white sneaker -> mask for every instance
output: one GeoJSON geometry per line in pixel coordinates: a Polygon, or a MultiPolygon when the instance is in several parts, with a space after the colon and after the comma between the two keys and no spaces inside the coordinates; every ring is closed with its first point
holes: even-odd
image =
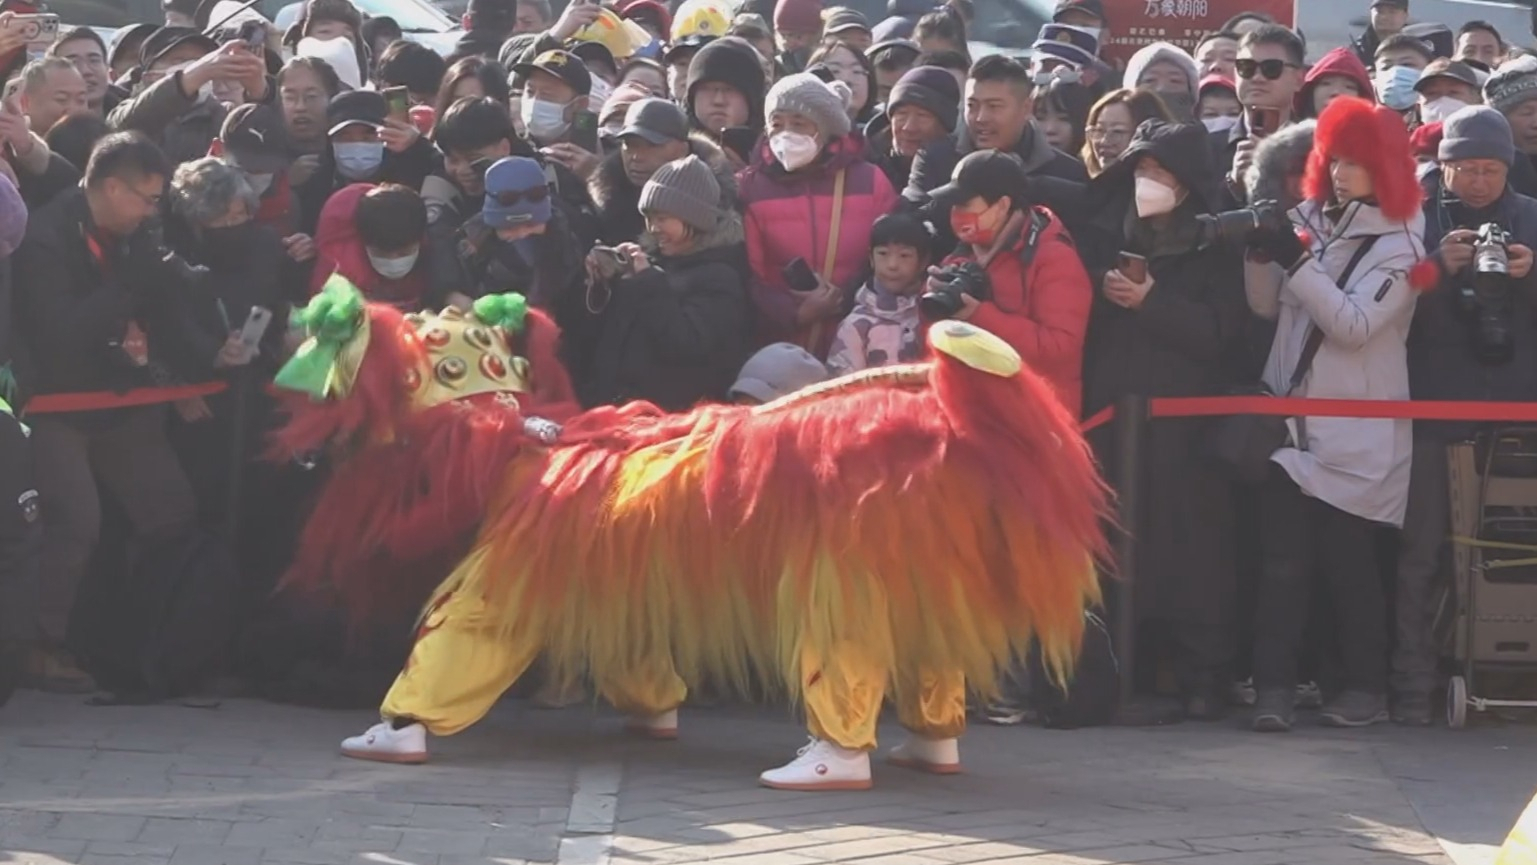
{"type": "Polygon", "coordinates": [[[813,739],[799,750],[797,758],[779,768],[766,771],[759,776],[760,784],[769,788],[800,791],[849,791],[870,789],[872,784],[868,753],[864,751],[845,749],[823,740],[813,739]]]}
{"type": "Polygon", "coordinates": [[[678,711],[674,709],[652,716],[630,716],[625,725],[626,732],[640,737],[658,740],[675,740],[678,736],[678,711]]]}
{"type": "Polygon", "coordinates": [[[915,735],[889,752],[886,761],[892,765],[940,775],[958,774],[962,772],[958,749],[957,738],[931,739],[915,735]]]}
{"type": "Polygon", "coordinates": [[[357,759],[400,764],[419,764],[427,761],[426,730],[421,724],[415,723],[396,730],[388,721],[374,725],[361,735],[344,739],[341,746],[342,755],[357,759]]]}

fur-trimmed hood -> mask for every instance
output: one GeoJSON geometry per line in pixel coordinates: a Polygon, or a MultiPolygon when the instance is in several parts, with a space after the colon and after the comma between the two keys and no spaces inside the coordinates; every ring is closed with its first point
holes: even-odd
{"type": "Polygon", "coordinates": [[[1399,113],[1362,99],[1343,96],[1330,103],[1319,119],[1304,179],[1303,193],[1311,202],[1326,203],[1332,201],[1331,161],[1344,159],[1366,167],[1372,178],[1376,200],[1383,214],[1390,220],[1407,221],[1420,213],[1422,196],[1407,130],[1399,113]]]}
{"type": "Polygon", "coordinates": [[[1261,140],[1255,151],[1253,159],[1244,177],[1244,183],[1248,202],[1275,201],[1289,209],[1300,203],[1287,193],[1287,180],[1292,177],[1303,178],[1313,145],[1317,121],[1308,120],[1287,126],[1261,140]]]}
{"type": "MultiPolygon", "coordinates": [[[[640,191],[629,179],[624,170],[621,151],[617,150],[604,158],[588,183],[588,189],[600,221],[622,224],[630,218],[639,219],[638,206],[640,191]]],[[[701,133],[691,133],[689,138],[690,152],[711,168],[721,188],[722,208],[735,212],[740,210],[734,165],[719,145],[701,133]]]]}

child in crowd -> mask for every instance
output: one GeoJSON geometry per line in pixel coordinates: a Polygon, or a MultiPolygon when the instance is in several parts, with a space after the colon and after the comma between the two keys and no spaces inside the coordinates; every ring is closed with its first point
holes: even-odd
{"type": "Polygon", "coordinates": [[[743,405],[757,405],[773,401],[831,377],[824,364],[803,347],[790,343],[781,342],[769,345],[752,355],[744,365],[728,395],[731,402],[743,405]]]}
{"type": "Polygon", "coordinates": [[[873,225],[871,235],[871,280],[856,293],[854,308],[840,325],[829,354],[828,367],[834,375],[918,360],[923,350],[918,298],[925,285],[933,236],[928,226],[911,214],[895,213],[880,217],[873,225]]]}

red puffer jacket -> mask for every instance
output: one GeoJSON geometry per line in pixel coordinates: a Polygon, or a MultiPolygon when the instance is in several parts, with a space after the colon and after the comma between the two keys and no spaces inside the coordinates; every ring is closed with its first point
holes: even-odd
{"type": "Polygon", "coordinates": [[[862,143],[852,136],[829,144],[820,166],[789,175],[764,148],[761,158],[738,175],[739,197],[745,212],[746,245],[752,276],[752,293],[761,343],[788,341],[804,346],[820,359],[826,358],[841,316],[835,316],[814,327],[799,327],[794,316],[802,300],[786,284],[782,271],[793,259],[803,258],[818,275],[823,271],[831,230],[835,181],[838,171],[844,171],[843,205],[831,282],[851,294],[862,282],[870,258],[869,239],[874,220],[895,209],[900,199],[882,170],[864,160],[862,143]]]}

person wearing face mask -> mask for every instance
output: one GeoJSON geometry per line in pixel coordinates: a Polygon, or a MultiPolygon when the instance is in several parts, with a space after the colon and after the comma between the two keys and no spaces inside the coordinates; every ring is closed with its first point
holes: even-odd
{"type": "Polygon", "coordinates": [[[646,231],[646,223],[637,203],[647,182],[663,166],[690,155],[695,156],[713,171],[723,207],[737,210],[737,188],[734,164],[715,143],[699,132],[691,132],[683,111],[671,101],[646,97],[631,104],[616,135],[620,143],[618,151],[607,156],[589,183],[589,189],[598,217],[600,243],[611,246],[633,241],[646,231]]]}
{"type": "Polygon", "coordinates": [[[1236,85],[1232,79],[1217,75],[1207,75],[1200,83],[1196,108],[1196,118],[1212,133],[1226,132],[1236,126],[1242,116],[1242,105],[1238,99],[1236,85]]]}
{"type": "Polygon", "coordinates": [[[1413,108],[1416,103],[1415,85],[1419,79],[1422,71],[1435,57],[1426,42],[1404,34],[1400,34],[1383,42],[1376,51],[1375,63],[1374,88],[1380,103],[1396,111],[1405,112],[1413,108]]]}
{"type": "Polygon", "coordinates": [[[427,218],[426,207],[417,191],[397,184],[376,185],[360,183],[349,185],[331,197],[322,211],[316,237],[317,257],[310,283],[311,293],[318,293],[330,275],[338,272],[358,287],[369,301],[390,305],[404,312],[418,312],[427,306],[431,269],[426,240],[427,218]]]}
{"type": "Polygon", "coordinates": [[[1464,63],[1439,57],[1424,69],[1414,87],[1417,97],[1419,121],[1426,124],[1443,122],[1454,113],[1467,106],[1482,104],[1482,97],[1479,79],[1472,68],[1464,63]]]}
{"type": "Polygon", "coordinates": [[[253,218],[256,223],[272,228],[282,240],[290,258],[298,263],[313,259],[313,244],[308,236],[298,233],[300,219],[297,200],[288,178],[292,159],[285,126],[280,112],[273,105],[240,105],[228,114],[220,135],[210,152],[241,171],[259,201],[253,218]]]}
{"type": "Polygon", "coordinates": [[[583,61],[564,49],[542,52],[531,61],[513,66],[511,71],[524,81],[520,104],[521,118],[528,137],[543,155],[565,167],[581,180],[585,180],[597,167],[599,155],[571,141],[572,122],[577,112],[587,111],[593,78],[583,61]]]}
{"type": "Polygon", "coordinates": [[[1182,48],[1166,42],[1155,42],[1140,49],[1128,60],[1122,86],[1131,89],[1146,89],[1158,94],[1176,120],[1183,121],[1193,119],[1200,75],[1195,62],[1182,48]]]}
{"type": "Polygon", "coordinates": [[[879,126],[873,120],[866,130],[870,159],[882,169],[895,188],[904,188],[909,180],[913,160],[923,148],[952,134],[959,120],[960,90],[951,74],[946,70],[930,66],[918,66],[908,71],[893,87],[882,115],[887,121],[879,126]]]}
{"type": "MultiPolygon", "coordinates": [[[[1132,394],[1151,397],[1219,395],[1237,383],[1233,361],[1246,321],[1238,253],[1227,247],[1201,244],[1197,216],[1217,210],[1219,177],[1203,124],[1149,120],[1139,125],[1122,157],[1089,185],[1095,218],[1074,233],[1095,290],[1084,355],[1084,414],[1091,415],[1132,394]]],[[[1172,419],[1158,424],[1146,443],[1142,482],[1159,491],[1158,507],[1144,509],[1139,525],[1126,527],[1141,539],[1136,552],[1138,642],[1138,670],[1152,670],[1165,660],[1177,678],[1182,705],[1166,707],[1155,701],[1145,704],[1158,720],[1214,720],[1222,715],[1235,656],[1236,581],[1231,538],[1233,524],[1229,484],[1209,454],[1205,421],[1172,419]]],[[[1090,440],[1112,479],[1122,477],[1109,429],[1091,432],[1090,440]]],[[[1148,694],[1151,681],[1138,681],[1138,694],[1148,694]]]]}
{"type": "Polygon", "coordinates": [[[174,164],[205,156],[224,119],[227,110],[212,94],[215,81],[229,81],[241,83],[250,102],[271,101],[276,90],[267,76],[264,58],[247,50],[243,43],[235,42],[220,46],[211,38],[192,28],[165,27],[151,34],[140,47],[140,75],[132,96],[119,104],[108,117],[109,125],[118,130],[138,130],[158,141],[174,164]]]}
{"type": "Polygon", "coordinates": [[[1093,33],[1100,45],[1106,44],[1110,36],[1108,19],[1105,12],[1103,0],[1058,0],[1052,19],[1053,23],[1080,28],[1093,33]]]}
{"type": "Polygon", "coordinates": [[[1375,100],[1375,90],[1371,75],[1353,52],[1343,47],[1326,52],[1308,71],[1294,101],[1295,115],[1300,118],[1316,118],[1331,101],[1344,95],[1375,100]]]}
{"type": "Polygon", "coordinates": [[[599,315],[597,347],[581,396],[583,405],[617,405],[643,399],[670,411],[686,410],[702,400],[722,401],[747,355],[750,342],[748,280],[741,217],[724,198],[715,169],[693,154],[657,167],[642,188],[637,203],[648,227],[638,243],[621,243],[616,251],[628,260],[624,274],[611,284],[612,293],[599,315]]]}
{"type": "Polygon", "coordinates": [[[768,140],[760,159],[739,175],[739,194],[745,210],[746,245],[754,279],[754,299],[762,342],[793,341],[825,359],[850,291],[861,281],[867,261],[869,235],[875,219],[895,208],[899,200],[886,176],[864,158],[862,143],[852,135],[847,109],[851,94],[842,82],[825,83],[808,72],[784,77],[770,89],[766,101],[768,140]],[[816,275],[816,287],[806,291],[789,284],[785,268],[798,258],[816,275]]]}
{"type": "Polygon", "coordinates": [[[326,118],[328,144],[311,176],[298,186],[300,205],[300,231],[315,237],[315,225],[321,211],[335,192],[352,183],[396,183],[418,190],[434,166],[434,153],[431,145],[411,123],[390,117],[387,103],[383,95],[375,91],[354,90],[341,92],[329,102],[326,118]]]}
{"type": "MultiPolygon", "coordinates": [[[[1408,341],[1409,389],[1415,400],[1537,401],[1537,303],[1532,264],[1537,241],[1537,201],[1516,191],[1510,183],[1511,167],[1518,159],[1509,123],[1496,109],[1471,105],[1445,118],[1438,154],[1440,169],[1423,178],[1426,249],[1431,251],[1443,274],[1439,289],[1419,296],[1408,341]],[[1473,238],[1480,227],[1491,222],[1509,232],[1509,285],[1499,297],[1509,337],[1503,352],[1478,339],[1465,303],[1465,292],[1472,289],[1473,238]]],[[[1481,425],[1450,422],[1415,422],[1413,456],[1396,579],[1396,634],[1392,664],[1393,719],[1403,724],[1424,725],[1431,722],[1432,692],[1437,683],[1438,650],[1432,631],[1439,587],[1451,582],[1440,557],[1451,530],[1447,481],[1447,445],[1476,438],[1481,425]]]]}
{"type": "MultiPolygon", "coordinates": [[[[1359,400],[1408,400],[1411,394],[1406,345],[1418,293],[1435,269],[1424,262],[1422,196],[1405,126],[1396,111],[1360,99],[1344,98],[1332,102],[1320,117],[1303,184],[1305,199],[1282,225],[1252,235],[1245,279],[1252,307],[1275,312],[1277,330],[1262,379],[1272,392],[1308,398],[1359,400]]],[[[1297,669],[1314,584],[1325,585],[1332,632],[1314,637],[1338,648],[1343,688],[1322,707],[1319,720],[1328,726],[1359,727],[1387,720],[1387,609],[1377,564],[1376,541],[1381,525],[1403,527],[1411,475],[1412,423],[1407,420],[1308,417],[1289,420],[1287,442],[1270,456],[1269,473],[1260,487],[1262,565],[1258,587],[1253,666],[1257,698],[1251,724],[1257,732],[1285,732],[1294,722],[1297,669]]]]}

